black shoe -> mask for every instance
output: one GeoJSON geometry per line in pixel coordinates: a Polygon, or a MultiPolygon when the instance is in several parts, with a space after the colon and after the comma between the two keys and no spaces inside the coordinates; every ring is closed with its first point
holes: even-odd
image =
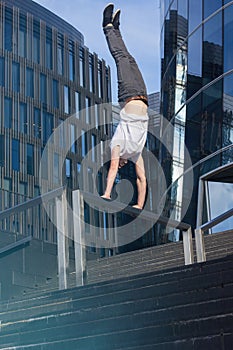
{"type": "Polygon", "coordinates": [[[114,6],[111,2],[110,4],[108,4],[105,8],[103,12],[103,21],[102,26],[105,27],[109,24],[112,23],[112,18],[114,6]]]}
{"type": "Polygon", "coordinates": [[[118,9],[114,14],[112,19],[112,23],[114,27],[114,29],[119,29],[120,21],[119,22],[120,14],[121,11],[118,9]]]}

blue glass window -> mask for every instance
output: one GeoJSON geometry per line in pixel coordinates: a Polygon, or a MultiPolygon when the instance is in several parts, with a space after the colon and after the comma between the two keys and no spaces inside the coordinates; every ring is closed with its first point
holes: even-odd
{"type": "Polygon", "coordinates": [[[76,144],[75,129],[75,125],[71,124],[70,125],[70,137],[71,141],[70,139],[71,143],[71,152],[74,153],[76,152],[76,144]]]}
{"type": "Polygon", "coordinates": [[[178,0],[178,14],[185,18],[186,20],[188,16],[188,1],[186,0],[178,0]]]}
{"type": "Polygon", "coordinates": [[[203,85],[208,83],[222,74],[223,70],[222,33],[222,12],[219,13],[206,22],[204,26],[204,31],[203,54],[203,85]]]}
{"type": "Polygon", "coordinates": [[[34,62],[39,63],[40,63],[40,23],[34,20],[33,27],[33,58],[34,62]]]}
{"type": "Polygon", "coordinates": [[[204,18],[206,18],[212,14],[217,10],[222,7],[222,0],[214,0],[208,1],[210,0],[204,0],[204,18]]]}
{"type": "Polygon", "coordinates": [[[85,85],[85,65],[84,56],[84,52],[83,48],[80,48],[79,53],[79,68],[80,82],[80,86],[84,87],[85,85]]]}
{"type": "Polygon", "coordinates": [[[102,74],[102,64],[99,60],[98,65],[98,88],[99,92],[98,90],[99,96],[100,98],[103,97],[103,89],[102,74]]]}
{"type": "Polygon", "coordinates": [[[64,88],[64,112],[67,114],[71,113],[70,112],[70,89],[69,87],[65,85],[64,88]]]}
{"type": "Polygon", "coordinates": [[[107,94],[107,101],[110,102],[111,98],[111,87],[109,75],[109,71],[107,67],[106,66],[105,77],[106,81],[106,85],[107,91],[106,90],[107,94]]]}
{"type": "Polygon", "coordinates": [[[232,61],[233,53],[233,34],[232,36],[233,30],[233,5],[231,5],[226,8],[224,12],[224,72],[228,71],[233,68],[233,59],[232,61]]]}
{"type": "Polygon", "coordinates": [[[26,70],[26,96],[32,97],[33,99],[34,95],[34,72],[32,68],[27,67],[26,70]]]}
{"type": "Polygon", "coordinates": [[[47,79],[46,75],[41,73],[40,76],[40,96],[41,102],[46,103],[47,101],[47,79]]]}
{"type": "Polygon", "coordinates": [[[189,27],[189,33],[191,33],[202,21],[202,0],[190,0],[189,3],[189,23],[188,21],[189,27]]]}
{"type": "Polygon", "coordinates": [[[20,116],[19,120],[20,124],[19,126],[19,130],[21,133],[25,133],[26,135],[27,131],[27,105],[24,103],[20,103],[20,116]]]}
{"type": "Polygon", "coordinates": [[[57,68],[58,74],[63,75],[64,63],[64,41],[63,36],[62,34],[58,34],[58,38],[57,56],[57,68]]]}
{"type": "Polygon", "coordinates": [[[13,21],[12,10],[8,8],[5,8],[5,31],[4,36],[5,46],[5,50],[12,51],[12,35],[13,31],[12,27],[13,21]]]}
{"type": "Polygon", "coordinates": [[[88,188],[91,194],[92,192],[93,194],[93,169],[89,167],[88,168],[88,188]]]}
{"type": "Polygon", "coordinates": [[[81,137],[81,151],[82,157],[86,157],[85,156],[87,152],[87,139],[85,130],[82,130],[81,137]]]}
{"type": "Polygon", "coordinates": [[[52,114],[45,111],[43,111],[43,140],[45,144],[51,135],[53,131],[54,125],[54,119],[52,114]]]}
{"type": "Polygon", "coordinates": [[[88,97],[87,96],[85,100],[86,104],[85,102],[86,106],[85,104],[86,114],[86,123],[88,123],[89,124],[91,120],[91,107],[90,109],[91,105],[91,99],[88,97]]]}
{"type": "Polygon", "coordinates": [[[7,128],[11,128],[12,126],[12,99],[7,97],[5,97],[4,102],[4,127],[7,128]]]}
{"type": "Polygon", "coordinates": [[[19,33],[19,55],[23,57],[26,57],[27,55],[27,30],[26,17],[21,15],[20,16],[19,33]]]}
{"type": "Polygon", "coordinates": [[[34,121],[33,125],[34,137],[39,138],[41,138],[41,113],[40,109],[36,108],[34,108],[34,121]]]}
{"type": "Polygon", "coordinates": [[[57,80],[53,79],[52,87],[53,91],[53,107],[55,108],[59,108],[59,85],[57,80]]]}
{"type": "Polygon", "coordinates": [[[76,117],[79,118],[80,104],[80,93],[76,91],[75,94],[75,107],[76,117]]]}
{"type": "Polygon", "coordinates": [[[27,144],[27,158],[26,156],[27,160],[27,174],[32,175],[34,175],[34,146],[31,144],[27,144]]]}
{"type": "Polygon", "coordinates": [[[47,27],[46,32],[46,66],[48,69],[52,69],[53,68],[52,61],[52,29],[47,27]]]}
{"type": "Polygon", "coordinates": [[[76,80],[75,79],[75,61],[74,56],[75,58],[74,53],[74,44],[71,40],[69,43],[69,79],[72,81],[76,80]]]}
{"type": "Polygon", "coordinates": [[[92,161],[95,162],[96,160],[96,151],[97,139],[95,134],[92,134],[91,137],[91,147],[92,157],[92,161]]]}
{"type": "Polygon", "coordinates": [[[53,174],[53,182],[56,184],[60,183],[59,182],[59,155],[58,153],[54,153],[54,159],[53,174]]]}
{"type": "Polygon", "coordinates": [[[5,85],[5,61],[4,57],[0,57],[0,85],[3,86],[5,85]]]}
{"type": "Polygon", "coordinates": [[[0,167],[3,167],[5,164],[5,140],[4,135],[0,135],[0,167]]]}
{"type": "Polygon", "coordinates": [[[18,92],[20,91],[20,66],[18,62],[12,62],[12,87],[13,91],[18,92]]]}
{"type": "Polygon", "coordinates": [[[71,159],[67,158],[66,159],[65,163],[66,167],[66,177],[69,178],[71,177],[71,159]]]}
{"type": "Polygon", "coordinates": [[[20,157],[19,159],[20,153],[19,144],[19,140],[15,139],[12,139],[12,169],[16,171],[19,171],[20,167],[20,157]]]}
{"type": "Polygon", "coordinates": [[[90,87],[89,85],[90,91],[90,92],[94,92],[94,60],[93,55],[89,55],[89,81],[90,87]]]}
{"type": "Polygon", "coordinates": [[[90,209],[89,205],[85,202],[84,203],[84,215],[85,227],[85,231],[86,233],[90,233],[90,225],[87,224],[90,224],[90,209]]]}
{"type": "Polygon", "coordinates": [[[99,126],[99,108],[98,104],[95,104],[95,125],[97,129],[99,126]]]}

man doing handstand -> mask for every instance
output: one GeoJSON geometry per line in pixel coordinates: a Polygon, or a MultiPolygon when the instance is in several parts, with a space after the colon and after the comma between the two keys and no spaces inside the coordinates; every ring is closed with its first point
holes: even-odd
{"type": "Polygon", "coordinates": [[[146,180],[144,162],[141,154],[146,141],[148,126],[148,120],[147,109],[148,103],[146,87],[140,71],[134,59],[127,49],[123,41],[119,28],[120,9],[113,14],[114,5],[110,4],[105,7],[103,14],[103,28],[109,49],[115,61],[117,69],[118,87],[118,100],[121,107],[120,116],[120,121],[114,134],[110,144],[111,150],[111,160],[107,178],[107,183],[105,191],[102,198],[107,199],[111,199],[111,193],[118,169],[125,165],[128,160],[134,161],[137,179],[137,189],[138,193],[137,204],[132,207],[142,209],[144,205],[146,193],[146,180]]]}

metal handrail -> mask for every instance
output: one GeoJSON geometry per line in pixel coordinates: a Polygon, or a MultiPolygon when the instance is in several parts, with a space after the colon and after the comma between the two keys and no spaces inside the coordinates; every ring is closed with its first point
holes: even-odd
{"type": "MultiPolygon", "coordinates": [[[[73,209],[76,214],[74,217],[74,235],[75,245],[74,243],[75,250],[76,262],[75,264],[77,285],[84,285],[84,280],[83,275],[85,274],[86,264],[85,252],[82,248],[82,244],[76,242],[82,242],[82,221],[81,219],[84,215],[83,208],[84,208],[83,204],[85,200],[93,206],[95,205],[103,210],[109,210],[113,212],[117,212],[121,211],[125,214],[135,217],[134,216],[140,215],[140,218],[146,220],[156,221],[161,224],[167,224],[169,228],[174,228],[178,229],[182,231],[183,237],[183,245],[184,257],[185,265],[193,264],[194,262],[193,246],[192,237],[192,230],[190,225],[185,223],[174,220],[168,218],[147,210],[142,211],[133,207],[120,202],[114,201],[105,201],[97,195],[79,190],[75,190],[73,193],[73,209]]],[[[58,212],[61,212],[60,208],[58,212]]]]}
{"type": "Polygon", "coordinates": [[[31,236],[27,236],[24,238],[19,240],[4,247],[0,249],[0,255],[1,255],[10,251],[23,245],[24,245],[32,240],[32,236],[30,235],[31,236]]]}
{"type": "Polygon", "coordinates": [[[229,210],[213,219],[208,222],[204,224],[199,227],[202,231],[208,230],[208,229],[212,228],[218,224],[224,221],[232,216],[233,216],[233,208],[229,210]]]}
{"type": "Polygon", "coordinates": [[[195,229],[195,240],[196,246],[197,262],[206,262],[206,258],[205,245],[203,232],[213,227],[227,219],[233,216],[233,208],[229,210],[220,215],[206,223],[200,226],[195,229]]]}
{"type": "Polygon", "coordinates": [[[16,214],[24,210],[31,208],[40,204],[43,202],[46,202],[56,197],[61,195],[64,190],[64,187],[61,187],[44,194],[43,194],[31,199],[17,205],[13,207],[11,207],[5,210],[0,212],[0,221],[10,216],[11,215],[16,214]]]}

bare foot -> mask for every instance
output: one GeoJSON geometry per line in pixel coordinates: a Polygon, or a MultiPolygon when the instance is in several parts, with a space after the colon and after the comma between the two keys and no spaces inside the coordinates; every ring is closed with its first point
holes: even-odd
{"type": "Polygon", "coordinates": [[[138,205],[134,205],[131,207],[142,210],[143,208],[138,205]]]}

